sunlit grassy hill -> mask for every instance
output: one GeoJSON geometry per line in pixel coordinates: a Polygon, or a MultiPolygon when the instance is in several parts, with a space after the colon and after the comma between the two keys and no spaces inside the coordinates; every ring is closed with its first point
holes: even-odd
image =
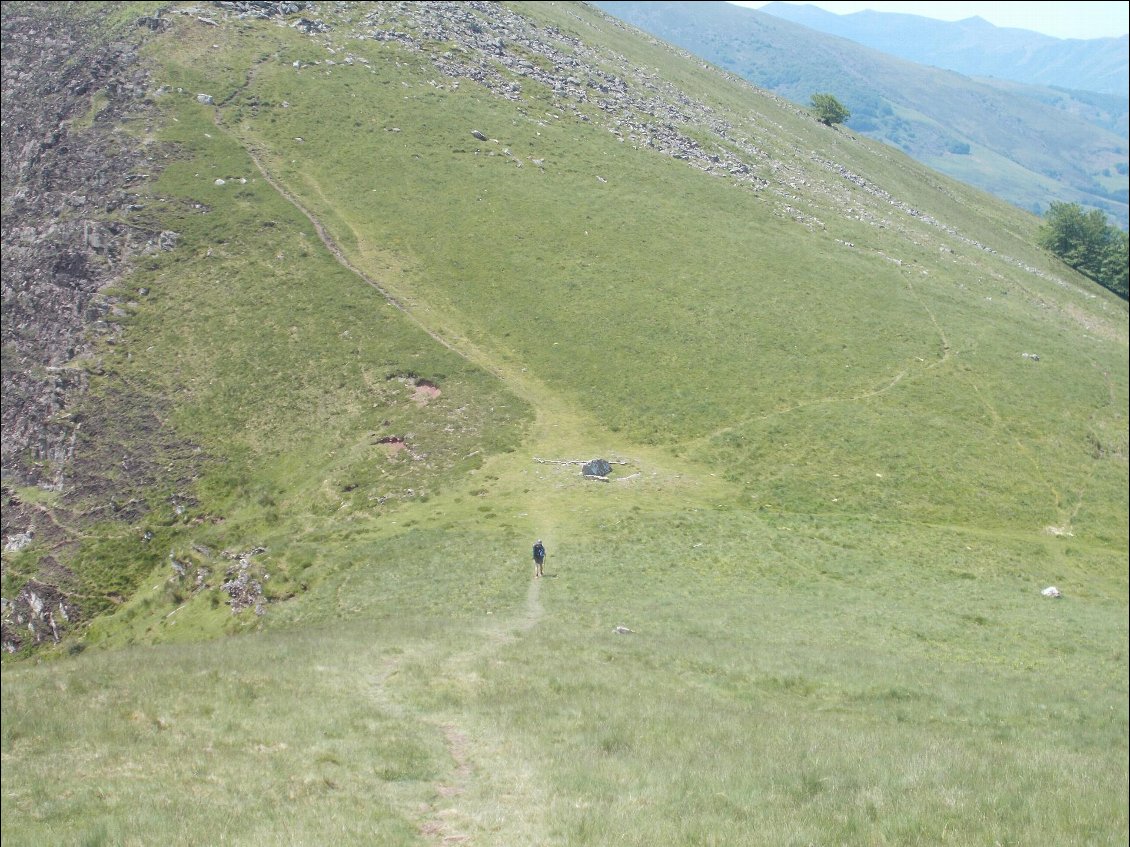
{"type": "Polygon", "coordinates": [[[104,39],[139,39],[151,111],[115,130],[144,153],[127,224],[176,235],[174,247],[136,256],[133,271],[108,292],[115,341],[68,365],[89,374],[70,485],[60,492],[5,484],[5,499],[61,525],[4,554],[4,597],[56,577],[82,615],[58,641],[4,658],[2,831],[9,844],[972,844],[1122,844],[1127,834],[1127,305],[1034,247],[1039,220],[658,43],[581,3],[270,5],[262,19],[233,4],[165,6],[153,31],[133,25],[156,4],[4,6],[36,27],[55,15],[104,39]],[[545,580],[531,580],[529,547],[540,536],[549,550],[545,580]],[[607,480],[584,478],[578,463],[599,456],[614,462],[607,480]]]}

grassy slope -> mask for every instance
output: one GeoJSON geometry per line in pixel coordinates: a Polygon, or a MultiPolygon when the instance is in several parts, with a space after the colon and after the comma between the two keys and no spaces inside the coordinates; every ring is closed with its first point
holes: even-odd
{"type": "Polygon", "coordinates": [[[546,114],[549,102],[525,101],[523,111],[463,84],[458,91],[429,86],[436,75],[418,56],[370,41],[349,42],[362,65],[294,69],[327,57],[290,29],[181,27],[159,50],[167,83],[168,135],[187,157],[168,170],[153,196],[170,200],[164,224],[183,233],[172,255],[135,282],[153,291],[132,316],[112,372],[157,384],[177,400],[177,427],[223,460],[200,485],[198,515],[224,518],[171,531],[184,556],[192,545],[269,548],[266,566],[283,592],[307,589],[262,619],[234,618],[205,594],[179,606],[166,593],[166,564],[117,617],[98,622],[89,638],[116,647],[42,665],[5,665],[3,679],[4,843],[434,843],[466,835],[468,844],[1115,844],[1125,841],[1127,697],[1125,308],[1102,293],[1034,274],[1054,271],[1029,247],[1034,222],[975,193],[925,173],[899,155],[798,120],[790,110],[720,85],[712,75],[551,7],[521,7],[653,68],[749,122],[741,128],[824,191],[796,190],[792,205],[825,224],[807,229],[781,213],[773,197],[731,187],[668,158],[632,150],[602,130],[546,114]],[[885,208],[849,183],[837,180],[808,151],[910,197],[995,255],[885,208]],[[263,180],[246,148],[326,227],[357,268],[410,307],[409,317],[340,265],[305,218],[263,180]],[[619,477],[605,486],[533,458],[625,457],[619,477]],[[540,534],[549,546],[548,580],[528,581],[527,547],[540,534]],[[438,383],[442,396],[419,407],[404,383],[388,377],[415,375],[438,383]],[[413,462],[373,442],[384,433],[406,434],[427,459],[413,462]],[[226,640],[197,640],[239,620],[262,630],[226,640]],[[839,199],[887,220],[883,228],[841,213],[839,199]],[[218,127],[196,90],[223,102],[218,127]],[[1037,592],[1054,582],[1069,595],[1057,604],[1037,592]]]}

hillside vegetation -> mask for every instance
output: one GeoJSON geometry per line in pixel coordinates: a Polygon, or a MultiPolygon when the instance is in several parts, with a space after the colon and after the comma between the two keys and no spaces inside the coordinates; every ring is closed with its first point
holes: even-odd
{"type": "MultiPolygon", "coordinates": [[[[5,4],[5,44],[33,32],[47,51],[63,31],[99,44],[135,44],[145,91],[113,86],[82,92],[85,120],[68,120],[27,170],[98,133],[135,155],[126,205],[82,212],[107,231],[153,234],[96,300],[105,307],[62,366],[38,352],[12,320],[40,284],[20,263],[33,237],[24,171],[4,178],[6,281],[5,362],[35,380],[82,374],[49,424],[72,434],[73,453],[5,455],[2,833],[7,844],[460,844],[495,845],[1120,844],[1127,838],[1127,305],[1035,246],[1040,220],[647,37],[582,3],[296,4],[5,4]],[[533,580],[529,548],[540,536],[549,550],[545,579],[533,580]],[[606,479],[585,478],[578,463],[599,456],[614,463],[606,479]]],[[[5,133],[15,145],[33,119],[12,117],[5,98],[5,133]]]]}
{"type": "Polygon", "coordinates": [[[813,93],[831,92],[850,110],[850,128],[898,148],[936,170],[991,193],[1038,215],[1053,201],[1077,203],[1101,211],[1126,230],[1130,143],[1124,131],[1126,100],[977,79],[927,64],[917,64],[767,13],[722,2],[660,2],[612,0],[595,4],[632,24],[798,104],[807,105],[813,93]]]}
{"type": "Polygon", "coordinates": [[[760,11],[826,33],[848,39],[880,51],[918,64],[951,69],[968,76],[1007,80],[1070,91],[1106,94],[1125,103],[1130,93],[1127,76],[1129,36],[1098,38],[1057,38],[1024,28],[998,27],[977,16],[951,22],[915,15],[865,10],[848,14],[833,14],[813,5],[773,2],[760,7],[760,11]]]}

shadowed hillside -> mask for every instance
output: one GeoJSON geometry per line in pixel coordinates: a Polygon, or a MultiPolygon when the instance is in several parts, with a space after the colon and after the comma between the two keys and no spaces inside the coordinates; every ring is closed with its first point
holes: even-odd
{"type": "Polygon", "coordinates": [[[4,5],[4,843],[261,843],[508,844],[1072,843],[1115,843],[1126,832],[1127,305],[1034,247],[1039,220],[654,40],[582,3],[338,4],[283,3],[4,5]],[[530,545],[540,537],[549,551],[543,579],[532,579],[530,545]],[[600,456],[610,473],[582,473],[582,463],[600,456]]]}

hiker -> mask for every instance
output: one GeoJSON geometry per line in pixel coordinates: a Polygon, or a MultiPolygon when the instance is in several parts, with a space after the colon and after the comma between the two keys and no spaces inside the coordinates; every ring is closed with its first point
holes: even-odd
{"type": "Polygon", "coordinates": [[[535,578],[543,577],[543,565],[546,553],[545,548],[541,540],[539,538],[533,546],[533,557],[535,565],[535,578]]]}

